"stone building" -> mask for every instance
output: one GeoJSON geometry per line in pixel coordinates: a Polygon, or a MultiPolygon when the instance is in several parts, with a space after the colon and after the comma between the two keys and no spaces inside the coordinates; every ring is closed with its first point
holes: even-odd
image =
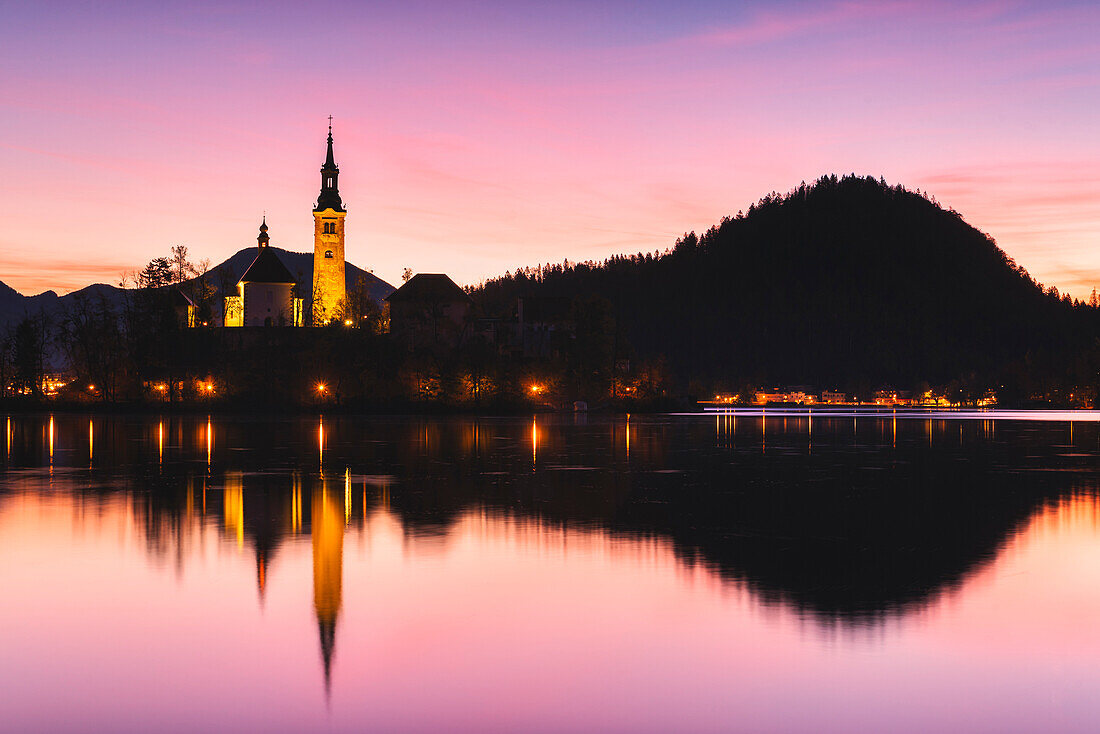
{"type": "Polygon", "coordinates": [[[345,222],[346,212],[338,191],[339,167],[334,163],[333,140],[330,118],[326,160],[321,169],[321,189],[313,214],[315,222],[314,237],[314,256],[311,323],[316,326],[323,325],[339,317],[346,295],[345,266],[345,222]]]}
{"type": "Polygon", "coordinates": [[[224,326],[303,326],[303,299],[295,296],[296,281],[271,247],[265,217],[258,238],[258,254],[237,284],[238,295],[225,298],[224,326]]]}
{"type": "Polygon", "coordinates": [[[414,347],[435,346],[455,346],[461,343],[468,330],[473,302],[470,296],[444,274],[417,274],[386,298],[390,311],[390,332],[399,339],[414,347]]]}

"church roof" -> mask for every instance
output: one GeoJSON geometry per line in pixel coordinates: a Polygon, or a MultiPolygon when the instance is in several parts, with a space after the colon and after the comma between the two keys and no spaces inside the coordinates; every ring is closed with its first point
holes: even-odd
{"type": "Polygon", "coordinates": [[[173,307],[194,306],[195,304],[193,300],[180,290],[177,288],[172,290],[171,296],[171,300],[173,307]]]}
{"type": "Polygon", "coordinates": [[[262,247],[257,256],[241,277],[240,282],[245,283],[251,282],[260,283],[296,283],[295,279],[290,272],[270,247],[262,247]]]}
{"type": "Polygon", "coordinates": [[[446,274],[433,274],[423,273],[416,275],[386,298],[390,302],[427,302],[431,303],[452,302],[472,302],[471,297],[456,284],[446,274]]]}
{"type": "Polygon", "coordinates": [[[345,212],[338,190],[338,181],[339,169],[334,160],[332,131],[330,122],[327,144],[326,162],[321,168],[322,180],[322,185],[317,203],[314,212],[321,212],[329,208],[339,212],[345,212]]]}

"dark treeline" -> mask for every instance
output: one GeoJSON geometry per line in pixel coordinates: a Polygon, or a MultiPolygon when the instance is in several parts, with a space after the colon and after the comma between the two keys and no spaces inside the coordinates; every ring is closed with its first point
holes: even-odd
{"type": "Polygon", "coordinates": [[[72,380],[59,399],[83,402],[217,402],[282,407],[334,404],[355,408],[449,407],[467,409],[570,406],[573,401],[631,409],[664,408],[725,392],[749,395],[757,388],[805,385],[811,392],[832,389],[866,397],[883,388],[945,394],[951,402],[972,402],[992,391],[1001,405],[1094,405],[1100,380],[1100,310],[1095,293],[1086,304],[1038,284],[988,237],[923,195],[871,178],[829,176],[784,195],[773,194],[698,236],[688,233],[666,252],[614,257],[602,263],[567,263],[517,271],[468,290],[475,303],[461,323],[447,322],[440,304],[426,304],[420,329],[395,327],[363,277],[350,287],[337,324],[321,328],[223,329],[210,325],[232,278],[190,263],[182,245],[136,274],[120,299],[79,295],[62,311],[23,318],[0,335],[0,380],[5,398],[39,401],[50,352],[62,354],[72,380]]]}
{"type": "Polygon", "coordinates": [[[995,389],[1004,404],[1038,399],[1065,401],[1074,390],[1095,393],[1100,362],[1100,314],[1094,293],[1091,303],[1080,303],[1040,285],[981,232],[925,196],[877,179],[827,176],[784,195],[773,194],[700,235],[685,234],[669,252],[615,257],[604,262],[555,265],[521,270],[484,283],[470,292],[489,314],[504,314],[517,297],[605,298],[611,305],[623,348],[644,361],[664,356],[683,390],[704,395],[715,389],[739,390],[749,386],[797,384],[845,389],[863,394],[883,386],[909,389],[946,385],[962,399],[995,389]]]}

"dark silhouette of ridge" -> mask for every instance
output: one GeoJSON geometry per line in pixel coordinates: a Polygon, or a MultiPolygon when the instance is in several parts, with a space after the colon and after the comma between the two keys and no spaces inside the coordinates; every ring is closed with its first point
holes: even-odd
{"type": "MultiPolygon", "coordinates": [[[[120,305],[125,292],[122,288],[106,284],[94,284],[61,296],[51,290],[32,296],[24,296],[0,281],[0,326],[28,315],[40,313],[53,314],[69,304],[80,295],[96,298],[103,296],[116,307],[120,305]]],[[[256,257],[256,247],[250,246],[240,250],[222,262],[210,268],[206,275],[207,281],[219,289],[223,282],[235,284],[256,257]]],[[[302,289],[303,297],[310,301],[312,280],[313,254],[293,252],[272,246],[280,261],[298,281],[302,289]]],[[[346,282],[349,289],[355,288],[361,277],[369,297],[379,303],[396,289],[376,276],[348,262],[346,266],[346,282]]]]}
{"type": "Polygon", "coordinates": [[[1095,380],[1100,311],[1043,289],[987,236],[966,223],[959,214],[902,187],[855,176],[828,176],[783,195],[773,194],[700,235],[685,234],[668,253],[612,257],[604,262],[558,265],[522,270],[485,283],[471,292],[490,315],[507,315],[518,297],[587,299],[598,296],[611,302],[620,336],[641,360],[665,359],[680,378],[730,382],[733,388],[745,383],[804,384],[862,389],[887,384],[903,387],[975,378],[993,387],[1072,372],[1066,379],[1095,380]]]}

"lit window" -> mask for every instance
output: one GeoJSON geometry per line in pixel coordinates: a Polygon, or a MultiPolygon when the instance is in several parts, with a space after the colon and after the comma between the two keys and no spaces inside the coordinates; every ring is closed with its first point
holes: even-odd
{"type": "Polygon", "coordinates": [[[330,177],[327,179],[327,183],[326,186],[330,189],[333,185],[333,179],[334,178],[330,177]]]}
{"type": "Polygon", "coordinates": [[[333,251],[329,250],[328,249],[325,253],[325,258],[329,259],[333,258],[333,251]]]}

